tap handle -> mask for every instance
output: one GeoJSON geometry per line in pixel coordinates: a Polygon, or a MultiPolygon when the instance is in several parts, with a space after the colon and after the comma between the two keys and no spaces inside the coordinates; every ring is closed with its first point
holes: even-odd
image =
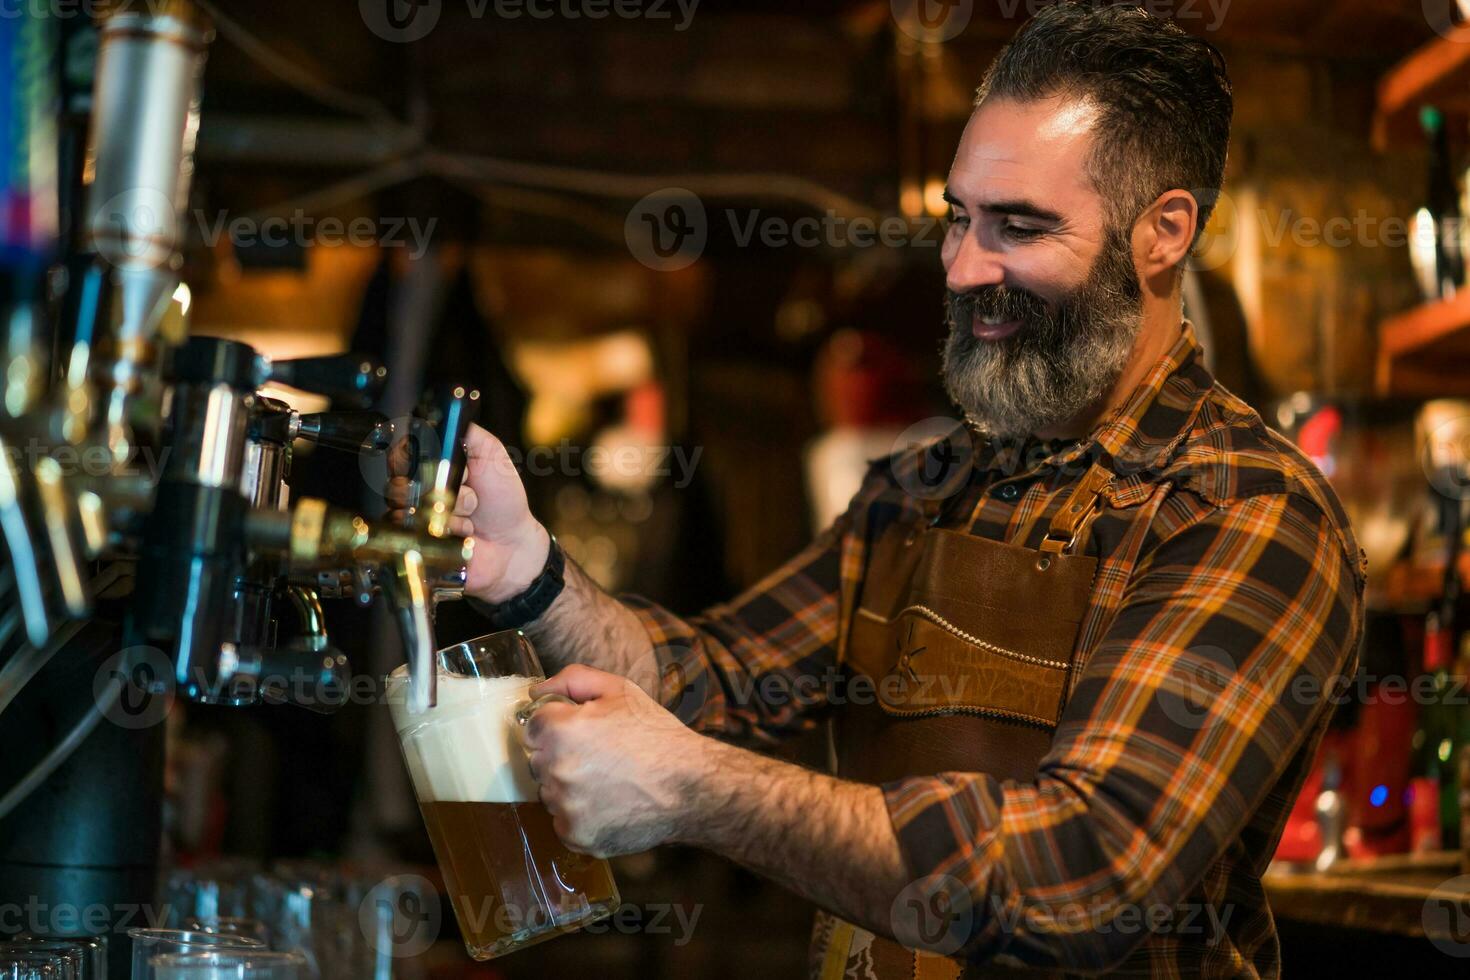
{"type": "Polygon", "coordinates": [[[408,706],[410,713],[419,713],[437,704],[437,659],[433,635],[433,605],[429,577],[423,555],[417,547],[411,547],[404,550],[395,560],[391,576],[384,576],[383,590],[393,607],[402,635],[408,667],[409,681],[408,706]]]}
{"type": "Polygon", "coordinates": [[[271,362],[269,379],[307,391],[330,396],[334,399],[365,409],[370,406],[381,391],[387,376],[386,367],[371,358],[353,354],[331,355],[271,362]]]}
{"type": "Polygon", "coordinates": [[[417,470],[419,489],[417,520],[419,525],[436,538],[448,535],[448,522],[452,515],[466,463],[465,440],[469,427],[478,415],[480,391],[454,385],[435,402],[433,416],[437,438],[423,442],[417,470]]]}
{"type": "Polygon", "coordinates": [[[390,446],[391,434],[387,418],[380,413],[367,411],[351,412],[329,412],[300,415],[297,436],[324,447],[351,452],[383,452],[390,446]]]}

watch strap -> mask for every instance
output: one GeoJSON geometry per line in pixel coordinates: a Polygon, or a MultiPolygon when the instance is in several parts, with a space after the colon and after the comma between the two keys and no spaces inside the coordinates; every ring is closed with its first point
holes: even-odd
{"type": "Polygon", "coordinates": [[[469,604],[479,613],[489,619],[498,630],[519,629],[535,621],[549,609],[564,588],[565,556],[554,535],[550,535],[547,560],[538,576],[518,595],[501,603],[490,603],[474,598],[468,598],[469,604]]]}

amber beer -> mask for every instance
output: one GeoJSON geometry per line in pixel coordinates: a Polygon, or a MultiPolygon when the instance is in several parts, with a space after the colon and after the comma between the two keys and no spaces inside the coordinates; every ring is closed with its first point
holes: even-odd
{"type": "Polygon", "coordinates": [[[439,673],[437,705],[421,715],[410,714],[406,704],[406,677],[402,669],[388,678],[389,705],[438,864],[468,951],[477,959],[490,959],[579,928],[611,913],[620,902],[607,861],[571,852],[556,835],[550,814],[541,802],[516,730],[515,712],[530,701],[529,689],[540,676],[470,677],[439,673]]]}

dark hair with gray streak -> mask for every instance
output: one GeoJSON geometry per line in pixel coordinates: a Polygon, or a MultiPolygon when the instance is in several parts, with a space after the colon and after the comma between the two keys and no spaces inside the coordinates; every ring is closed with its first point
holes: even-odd
{"type": "Polygon", "coordinates": [[[978,91],[976,105],[991,97],[1030,100],[1058,95],[1090,100],[1099,107],[1095,149],[1088,164],[1089,176],[1106,201],[1115,228],[1128,229],[1159,195],[1174,188],[1191,191],[1199,206],[1198,240],[1218,198],[1223,176],[1233,109],[1232,90],[1224,59],[1214,45],[1136,6],[1069,0],[1044,9],[1023,26],[993,62],[978,91]]]}

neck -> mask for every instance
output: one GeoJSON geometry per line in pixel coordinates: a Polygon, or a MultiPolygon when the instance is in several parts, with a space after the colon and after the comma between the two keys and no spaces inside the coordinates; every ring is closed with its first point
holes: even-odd
{"type": "Polygon", "coordinates": [[[1152,369],[1177,341],[1181,333],[1182,305],[1179,295],[1167,298],[1146,295],[1144,302],[1143,321],[1128,359],[1114,384],[1101,398],[1070,419],[1035,434],[1041,439],[1080,439],[1092,433],[1099,424],[1120,407],[1145,380],[1152,369]]]}

